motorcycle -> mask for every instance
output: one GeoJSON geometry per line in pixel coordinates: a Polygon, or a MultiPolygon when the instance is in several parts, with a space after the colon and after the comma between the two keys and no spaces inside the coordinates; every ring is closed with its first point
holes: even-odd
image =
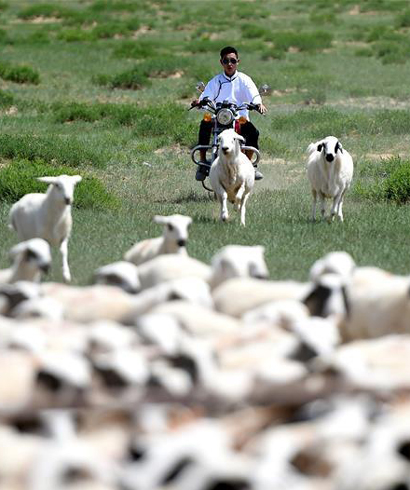
{"type": "MultiPolygon", "coordinates": [[[[213,121],[213,126],[211,136],[212,143],[208,145],[197,145],[191,149],[191,158],[193,162],[203,168],[203,173],[208,177],[210,168],[213,162],[217,158],[219,148],[218,139],[219,134],[226,129],[232,128],[240,134],[240,125],[246,122],[246,118],[239,115],[239,111],[243,109],[252,110],[258,110],[258,106],[251,103],[246,103],[239,105],[226,101],[216,103],[207,96],[196,105],[192,106],[189,110],[195,107],[205,109],[204,120],[209,122],[213,121]],[[210,158],[206,157],[206,162],[201,161],[196,154],[202,150],[211,152],[210,158]]],[[[256,166],[260,159],[260,152],[254,147],[241,144],[241,151],[252,150],[253,154],[252,159],[252,164],[256,166]]],[[[213,190],[207,187],[203,179],[202,186],[207,190],[213,193],[213,190]]]]}

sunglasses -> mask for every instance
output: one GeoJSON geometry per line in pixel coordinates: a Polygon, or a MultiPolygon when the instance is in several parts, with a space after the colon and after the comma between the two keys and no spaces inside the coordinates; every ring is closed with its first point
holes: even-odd
{"type": "Polygon", "coordinates": [[[224,65],[228,65],[230,63],[234,65],[237,64],[238,60],[234,58],[224,58],[222,61],[222,62],[224,65]]]}

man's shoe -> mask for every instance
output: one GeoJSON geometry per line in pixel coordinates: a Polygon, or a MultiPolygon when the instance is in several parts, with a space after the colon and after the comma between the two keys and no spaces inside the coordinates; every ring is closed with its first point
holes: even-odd
{"type": "Polygon", "coordinates": [[[202,167],[200,166],[199,166],[196,172],[196,176],[195,177],[197,181],[204,181],[206,177],[206,173],[204,172],[202,167]]]}
{"type": "Polygon", "coordinates": [[[263,175],[259,170],[255,169],[255,180],[262,180],[264,176],[263,175]]]}

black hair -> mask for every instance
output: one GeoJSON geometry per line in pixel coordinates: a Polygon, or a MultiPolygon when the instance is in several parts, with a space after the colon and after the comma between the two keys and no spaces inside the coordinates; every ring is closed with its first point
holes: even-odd
{"type": "Polygon", "coordinates": [[[234,47],[230,46],[225,46],[220,52],[220,57],[222,60],[224,56],[228,54],[233,53],[238,57],[238,53],[236,49],[234,47]]]}

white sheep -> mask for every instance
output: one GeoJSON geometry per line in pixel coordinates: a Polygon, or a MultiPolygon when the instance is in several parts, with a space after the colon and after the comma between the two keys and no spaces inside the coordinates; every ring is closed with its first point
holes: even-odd
{"type": "Polygon", "coordinates": [[[134,264],[124,261],[118,261],[98,268],[94,273],[94,284],[102,284],[118,286],[122,288],[125,291],[132,294],[137,293],[140,289],[141,285],[139,280],[138,269],[134,264]]]}
{"type": "Polygon", "coordinates": [[[209,178],[212,187],[220,203],[221,207],[220,219],[225,222],[229,216],[227,205],[228,200],[235,205],[235,207],[240,213],[240,223],[245,226],[246,203],[253,188],[255,172],[251,162],[241,150],[239,140],[244,142],[244,138],[232,129],[227,129],[218,135],[219,147],[218,156],[211,166],[209,178]]]}
{"type": "Polygon", "coordinates": [[[261,246],[227,245],[219,250],[211,259],[212,275],[209,283],[213,289],[226,280],[236,277],[252,277],[260,279],[268,279],[269,273],[264,256],[265,251],[265,247],[261,246]]]}
{"type": "Polygon", "coordinates": [[[68,241],[70,236],[72,225],[71,207],[73,200],[74,188],[83,178],[78,175],[71,176],[61,175],[54,177],[38,177],[38,181],[50,184],[45,194],[39,193],[31,193],[24,196],[11,207],[10,214],[10,220],[11,226],[17,233],[20,241],[37,237],[45,239],[50,245],[59,247],[62,257],[62,265],[63,277],[66,282],[71,281],[71,276],[68,263],[68,241]]]}
{"type": "Polygon", "coordinates": [[[316,217],[316,204],[318,195],[321,203],[321,212],[323,219],[325,216],[325,198],[332,198],[333,202],[329,219],[333,220],[336,214],[342,222],[343,220],[343,213],[342,209],[344,196],[346,192],[349,188],[353,177],[353,161],[351,156],[347,150],[343,149],[339,140],[333,136],[329,136],[325,138],[309,145],[307,149],[308,156],[307,169],[307,173],[311,186],[311,190],[313,198],[312,213],[312,220],[315,221],[316,217]]]}
{"type": "Polygon", "coordinates": [[[186,245],[188,238],[188,229],[192,222],[192,218],[184,215],[176,214],[168,216],[163,216],[157,215],[153,217],[155,223],[164,225],[163,236],[144,240],[137,243],[129,250],[124,254],[124,259],[136,265],[138,265],[162,254],[187,254],[186,245]]]}
{"type": "Polygon", "coordinates": [[[138,272],[142,289],[147,289],[164,282],[185,277],[197,277],[208,282],[211,276],[212,270],[210,266],[196,259],[185,255],[175,254],[164,254],[156,257],[138,266],[138,272]]]}
{"type": "Polygon", "coordinates": [[[410,330],[410,305],[409,296],[410,280],[408,276],[400,276],[392,274],[387,271],[374,267],[357,267],[346,287],[347,299],[346,315],[340,326],[341,334],[344,341],[373,338],[393,334],[408,334],[410,330]]]}
{"type": "Polygon", "coordinates": [[[34,238],[29,240],[19,243],[11,248],[10,253],[10,257],[14,260],[12,265],[9,269],[0,270],[0,283],[7,283],[11,284],[20,281],[27,281],[40,282],[41,274],[47,272],[51,263],[51,254],[49,244],[41,238],[34,238]]]}
{"type": "Polygon", "coordinates": [[[270,281],[244,277],[236,277],[225,281],[213,290],[212,294],[216,310],[225,314],[240,318],[248,311],[252,310],[265,304],[280,300],[292,300],[303,301],[312,288],[311,283],[303,283],[295,281],[270,281]]]}
{"type": "Polygon", "coordinates": [[[330,252],[314,262],[309,272],[309,277],[311,281],[317,281],[322,275],[332,273],[340,276],[346,280],[350,278],[356,265],[354,260],[351,255],[343,251],[333,251],[335,252],[330,252]]]}

